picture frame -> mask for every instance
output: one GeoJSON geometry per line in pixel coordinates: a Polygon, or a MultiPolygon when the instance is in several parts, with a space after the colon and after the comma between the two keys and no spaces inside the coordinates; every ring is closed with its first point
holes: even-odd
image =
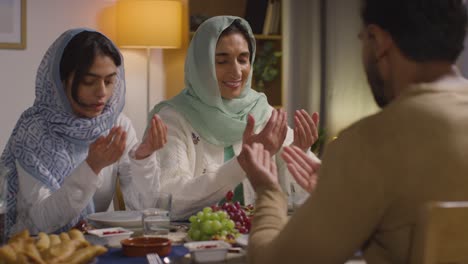
{"type": "Polygon", "coordinates": [[[0,49],[26,49],[26,0],[0,0],[0,49]]]}

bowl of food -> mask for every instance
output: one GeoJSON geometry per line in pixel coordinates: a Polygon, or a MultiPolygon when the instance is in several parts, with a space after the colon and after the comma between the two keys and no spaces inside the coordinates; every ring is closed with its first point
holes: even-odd
{"type": "Polygon", "coordinates": [[[217,240],[212,241],[207,241],[189,242],[184,244],[185,247],[189,249],[192,259],[196,262],[214,262],[223,261],[226,259],[227,253],[231,245],[223,241],[217,240]]]}
{"type": "Polygon", "coordinates": [[[160,256],[166,256],[170,254],[171,250],[171,240],[167,238],[159,237],[136,237],[132,238],[129,238],[121,241],[122,248],[124,255],[131,257],[142,256],[152,253],[156,253],[160,256]]]}
{"type": "Polygon", "coordinates": [[[74,229],[58,234],[48,234],[40,231],[37,236],[30,236],[30,232],[26,229],[11,236],[8,243],[0,246],[0,263],[97,263],[96,257],[105,253],[109,250],[105,247],[100,245],[93,245],[88,242],[80,231],[74,229]]]}
{"type": "Polygon", "coordinates": [[[119,247],[120,245],[120,241],[129,238],[134,232],[123,228],[121,227],[114,227],[112,228],[107,228],[88,230],[87,233],[101,238],[106,240],[108,246],[113,247],[119,247]]]}

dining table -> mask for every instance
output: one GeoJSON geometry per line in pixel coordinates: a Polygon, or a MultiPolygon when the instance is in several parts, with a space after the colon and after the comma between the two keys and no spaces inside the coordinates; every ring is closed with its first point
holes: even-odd
{"type": "MultiPolygon", "coordinates": [[[[148,264],[147,256],[135,257],[128,257],[124,255],[121,248],[109,248],[108,252],[98,257],[96,264],[148,264]]],[[[194,263],[190,257],[189,250],[182,245],[174,245],[169,255],[165,257],[161,257],[164,263],[187,264],[194,263]]],[[[226,260],[222,262],[217,262],[219,263],[242,264],[247,263],[245,256],[245,253],[228,253],[226,260]]],[[[209,262],[212,263],[217,263],[215,262],[209,262]]]]}
{"type": "MultiPolygon", "coordinates": [[[[129,263],[136,264],[147,264],[148,262],[146,256],[136,257],[129,257],[125,256],[121,248],[108,248],[108,252],[102,255],[97,258],[97,264],[125,264],[129,263]]],[[[181,245],[172,246],[171,252],[167,259],[170,259],[172,261],[169,263],[190,263],[190,259],[184,256],[189,253],[188,249],[181,245]]],[[[164,257],[161,258],[164,260],[164,257]]]]}
{"type": "MultiPolygon", "coordinates": [[[[171,222],[172,228],[167,237],[172,241],[171,253],[167,256],[160,256],[164,263],[188,264],[195,263],[191,258],[190,252],[184,245],[187,241],[187,232],[189,228],[189,222],[171,222]]],[[[149,263],[146,256],[134,257],[129,257],[125,255],[121,247],[111,247],[107,246],[108,250],[106,253],[98,257],[92,264],[145,264],[149,263]]],[[[241,244],[235,244],[234,246],[236,250],[228,253],[225,260],[221,262],[213,262],[216,263],[241,264],[247,263],[246,248],[246,244],[249,236],[245,236],[245,242],[241,244]]],[[[366,264],[362,257],[361,253],[357,252],[351,259],[343,264],[366,264]]],[[[142,226],[133,229],[134,232],[132,237],[142,236],[142,226]]],[[[87,238],[91,239],[90,242],[94,244],[100,244],[98,240],[94,240],[87,234],[87,238]]]]}
{"type": "MultiPolygon", "coordinates": [[[[92,263],[95,264],[149,264],[146,256],[136,257],[129,257],[125,256],[121,248],[108,248],[108,252],[98,257],[96,262],[92,263]]],[[[194,263],[190,256],[189,250],[180,243],[176,242],[171,249],[171,253],[167,256],[161,256],[161,260],[163,260],[163,263],[180,264],[190,264],[194,263]]],[[[237,264],[243,264],[247,263],[246,252],[245,250],[241,250],[240,252],[236,253],[228,253],[225,261],[219,262],[209,262],[212,264],[220,263],[237,264]]],[[[356,253],[356,255],[352,258],[343,264],[367,264],[360,254],[361,253],[356,253]]]]}
{"type": "MultiPolygon", "coordinates": [[[[187,264],[194,263],[192,259],[188,248],[183,245],[187,240],[188,223],[182,223],[178,222],[172,224],[173,228],[167,237],[171,240],[172,243],[170,255],[166,256],[160,256],[161,260],[165,263],[187,264]]],[[[92,264],[148,264],[147,256],[131,257],[126,256],[120,246],[112,246],[105,245],[106,246],[108,250],[105,254],[99,256],[92,264]]],[[[243,264],[247,262],[245,249],[238,246],[236,252],[228,252],[225,261],[219,262],[217,263],[243,264]]],[[[100,244],[104,245],[101,240],[89,235],[84,236],[93,244],[100,244]]],[[[141,228],[135,228],[132,237],[143,236],[141,228]]],[[[209,262],[214,264],[218,262],[209,262]]]]}
{"type": "MultiPolygon", "coordinates": [[[[108,252],[98,258],[96,264],[129,264],[127,263],[136,264],[148,264],[149,262],[145,256],[139,257],[128,257],[124,255],[121,248],[110,248],[108,252]]],[[[189,250],[182,245],[176,245],[172,246],[172,250],[170,254],[166,257],[161,257],[163,263],[184,264],[190,264],[194,263],[191,259],[189,255],[189,250]]],[[[236,254],[228,253],[226,260],[218,263],[241,264],[248,263],[244,252],[240,255],[236,254]]],[[[365,260],[363,260],[360,256],[356,256],[344,263],[345,264],[366,264],[365,260]]]]}

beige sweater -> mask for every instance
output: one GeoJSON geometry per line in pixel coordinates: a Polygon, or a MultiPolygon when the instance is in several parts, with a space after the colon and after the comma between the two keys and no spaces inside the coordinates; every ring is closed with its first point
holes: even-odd
{"type": "Polygon", "coordinates": [[[316,192],[295,213],[287,223],[285,214],[286,200],[282,193],[271,188],[264,188],[258,192],[257,208],[249,243],[249,263],[343,263],[358,250],[362,250],[367,263],[408,263],[412,233],[418,211],[425,202],[432,200],[468,200],[468,81],[459,77],[448,77],[433,83],[414,86],[379,113],[361,120],[341,133],[337,140],[328,146],[324,156],[316,192]]]}

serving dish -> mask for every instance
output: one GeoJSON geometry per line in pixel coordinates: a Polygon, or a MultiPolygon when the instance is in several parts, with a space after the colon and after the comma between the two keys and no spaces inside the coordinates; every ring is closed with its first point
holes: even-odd
{"type": "Polygon", "coordinates": [[[200,263],[209,262],[214,262],[225,261],[228,251],[231,246],[230,244],[223,241],[214,240],[212,241],[201,241],[185,243],[184,246],[189,249],[191,254],[191,258],[196,262],[200,263]]]}
{"type": "Polygon", "coordinates": [[[121,241],[122,249],[124,255],[131,257],[140,256],[144,256],[151,253],[156,253],[160,256],[166,256],[170,254],[172,245],[171,240],[167,238],[159,237],[143,237],[139,237],[129,238],[121,241]]]}

